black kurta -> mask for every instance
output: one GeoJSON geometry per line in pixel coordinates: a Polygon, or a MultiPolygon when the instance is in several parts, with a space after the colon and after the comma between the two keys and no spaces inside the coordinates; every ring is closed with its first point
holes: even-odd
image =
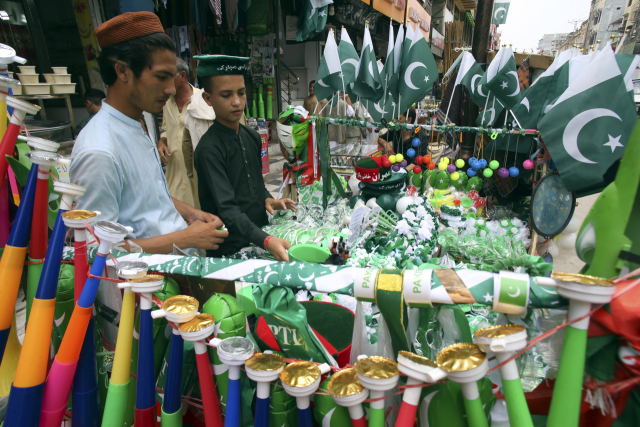
{"type": "Polygon", "coordinates": [[[238,134],[233,130],[215,121],[202,137],[197,146],[194,155],[194,162],[198,177],[199,199],[202,210],[220,217],[229,231],[229,235],[219,249],[207,251],[207,256],[218,257],[231,254],[252,243],[261,248],[267,235],[260,229],[268,223],[265,200],[272,197],[265,187],[262,175],[261,142],[259,134],[254,130],[241,124],[238,134]]]}

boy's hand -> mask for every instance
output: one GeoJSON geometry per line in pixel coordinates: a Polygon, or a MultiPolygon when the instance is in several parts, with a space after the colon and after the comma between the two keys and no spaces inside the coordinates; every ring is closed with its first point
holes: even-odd
{"type": "Polygon", "coordinates": [[[287,250],[292,246],[291,243],[286,240],[274,237],[272,237],[267,244],[267,248],[277,261],[283,261],[288,262],[289,258],[287,250]]]}
{"type": "Polygon", "coordinates": [[[165,137],[160,139],[157,144],[158,153],[159,153],[161,160],[164,164],[168,164],[168,160],[167,158],[171,156],[169,152],[167,142],[167,138],[165,137]]]}
{"type": "Polygon", "coordinates": [[[284,199],[276,200],[272,198],[265,199],[265,205],[266,209],[269,213],[273,215],[276,210],[283,210],[290,209],[295,212],[297,208],[296,209],[295,202],[288,198],[284,199]]]}

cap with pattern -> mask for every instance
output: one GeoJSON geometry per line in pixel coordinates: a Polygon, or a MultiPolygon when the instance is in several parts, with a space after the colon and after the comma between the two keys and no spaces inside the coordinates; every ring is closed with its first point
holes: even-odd
{"type": "Polygon", "coordinates": [[[117,16],[103,23],[94,30],[100,47],[104,48],[147,35],[155,33],[164,33],[164,29],[159,19],[153,12],[128,12],[117,16]]]}

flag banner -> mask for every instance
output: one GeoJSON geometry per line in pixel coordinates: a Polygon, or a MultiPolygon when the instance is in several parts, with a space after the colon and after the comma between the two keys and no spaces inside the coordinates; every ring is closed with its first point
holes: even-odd
{"type": "Polygon", "coordinates": [[[511,109],[521,102],[522,98],[514,55],[510,47],[502,47],[487,69],[487,87],[507,108],[511,109]]]}
{"type": "Polygon", "coordinates": [[[481,80],[485,73],[484,72],[471,53],[464,51],[456,79],[455,85],[461,85],[467,88],[473,102],[479,106],[484,106],[486,99],[486,95],[481,92],[482,88],[478,89],[481,80]]]}
{"type": "Polygon", "coordinates": [[[637,120],[635,106],[628,95],[624,79],[612,49],[605,49],[595,56],[582,73],[571,84],[539,122],[538,129],[560,174],[561,179],[569,190],[574,191],[601,183],[605,173],[613,163],[621,157],[628,139],[637,120]]]}
{"type": "Polygon", "coordinates": [[[296,40],[299,42],[305,41],[313,38],[321,32],[325,27],[328,15],[328,5],[333,3],[333,0],[303,0],[301,10],[298,21],[298,26],[296,34],[296,40]]]}
{"type": "Polygon", "coordinates": [[[397,104],[398,98],[398,87],[400,70],[403,47],[403,43],[405,35],[404,31],[404,27],[400,25],[396,38],[394,47],[393,58],[393,72],[388,81],[387,89],[391,94],[393,99],[397,104]]]}
{"type": "Polygon", "coordinates": [[[507,17],[510,5],[510,0],[497,0],[494,4],[493,14],[492,19],[492,24],[498,25],[505,24],[507,17]]]}
{"type": "Polygon", "coordinates": [[[341,39],[338,48],[338,53],[343,75],[345,86],[349,86],[355,79],[356,69],[358,65],[359,57],[346,29],[343,26],[341,33],[341,39]]]}
{"type": "Polygon", "coordinates": [[[363,45],[359,62],[356,71],[356,75],[352,91],[356,95],[364,99],[376,102],[382,97],[384,90],[376,62],[375,54],[368,26],[366,24],[363,41],[363,45]]]}
{"type": "Polygon", "coordinates": [[[398,89],[400,100],[400,111],[404,112],[416,102],[422,100],[431,89],[438,77],[438,71],[436,63],[430,48],[423,35],[422,31],[418,30],[413,33],[413,37],[405,56],[403,51],[401,70],[401,77],[398,85],[398,89]]]}
{"type": "Polygon", "coordinates": [[[315,95],[319,101],[330,98],[335,92],[343,90],[343,75],[340,60],[333,30],[330,30],[327,40],[316,79],[316,84],[314,88],[315,95]]]}

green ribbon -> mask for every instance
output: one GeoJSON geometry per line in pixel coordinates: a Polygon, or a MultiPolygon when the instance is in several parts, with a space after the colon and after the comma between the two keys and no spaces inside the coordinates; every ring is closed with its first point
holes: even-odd
{"type": "Polygon", "coordinates": [[[408,324],[408,316],[406,306],[404,301],[403,284],[403,270],[380,270],[377,275],[375,287],[375,295],[376,303],[386,322],[391,337],[394,354],[398,354],[399,351],[410,351],[410,345],[406,335],[406,328],[408,324]]]}

